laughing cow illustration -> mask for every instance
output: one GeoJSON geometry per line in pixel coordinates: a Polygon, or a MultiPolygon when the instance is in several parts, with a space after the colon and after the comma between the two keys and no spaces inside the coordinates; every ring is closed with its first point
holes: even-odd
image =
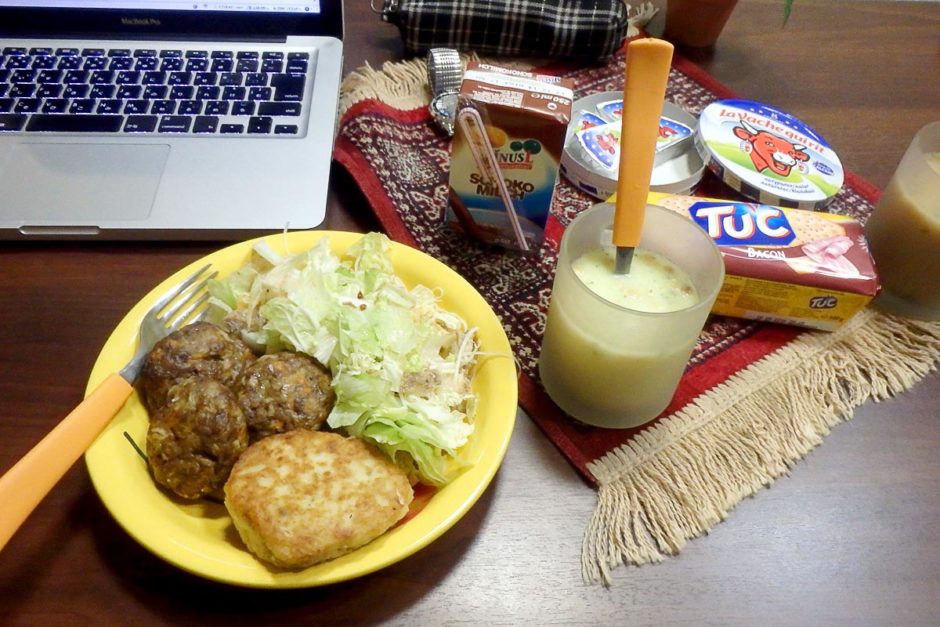
{"type": "Polygon", "coordinates": [[[733,129],[735,136],[743,140],[744,151],[749,154],[755,168],[759,173],[768,168],[774,173],[784,177],[789,176],[792,168],[800,162],[805,162],[809,160],[805,146],[790,141],[765,130],[757,130],[753,126],[742,120],[740,126],[733,129]]]}

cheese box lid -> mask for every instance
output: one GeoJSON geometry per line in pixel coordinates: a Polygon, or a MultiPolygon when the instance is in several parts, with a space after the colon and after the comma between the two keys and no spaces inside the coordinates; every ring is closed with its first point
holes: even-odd
{"type": "Polygon", "coordinates": [[[749,100],[730,99],[718,101],[707,106],[701,114],[695,140],[707,160],[708,168],[731,187],[746,196],[766,204],[811,210],[823,208],[840,190],[844,181],[844,170],[838,156],[821,135],[799,119],[774,107],[749,100]]]}
{"type": "MultiPolygon", "coordinates": [[[[578,99],[574,102],[560,166],[561,173],[580,189],[601,200],[606,200],[616,192],[617,174],[619,163],[619,146],[620,116],[622,112],[622,92],[603,92],[578,99]]],[[[697,119],[668,100],[664,104],[660,125],[660,137],[650,183],[651,191],[678,194],[690,193],[700,181],[705,169],[706,157],[695,143],[697,119]]]]}

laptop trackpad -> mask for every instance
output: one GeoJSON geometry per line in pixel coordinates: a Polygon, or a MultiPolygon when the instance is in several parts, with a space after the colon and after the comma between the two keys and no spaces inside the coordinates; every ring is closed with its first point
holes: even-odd
{"type": "Polygon", "coordinates": [[[0,187],[3,191],[8,215],[17,217],[23,225],[61,224],[98,226],[108,221],[141,220],[149,215],[170,149],[169,145],[72,144],[22,143],[13,146],[5,167],[0,172],[0,187]]]}

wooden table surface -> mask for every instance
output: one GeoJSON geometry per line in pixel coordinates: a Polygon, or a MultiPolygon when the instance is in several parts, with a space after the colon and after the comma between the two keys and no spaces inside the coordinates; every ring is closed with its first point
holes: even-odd
{"type": "MultiPolygon", "coordinates": [[[[73,468],[0,553],[0,625],[281,624],[677,624],[938,624],[940,617],[940,378],[935,373],[898,399],[865,406],[774,485],[742,503],[707,536],[690,542],[681,555],[655,566],[617,569],[611,589],[582,584],[579,565],[582,535],[595,503],[595,495],[526,416],[521,414],[503,466],[482,499],[443,537],[416,555],[370,576],[329,587],[287,591],[249,590],[218,584],[183,573],[145,551],[114,522],[94,492],[83,462],[73,468]]],[[[846,166],[882,189],[917,128],[940,117],[940,3],[797,0],[790,23],[782,30],[779,0],[741,0],[714,52],[694,57],[712,74],[741,95],[781,107],[808,122],[832,143],[846,166]]],[[[100,347],[127,310],[166,275],[222,245],[209,243],[17,243],[0,247],[0,322],[6,337],[0,344],[0,470],[6,470],[79,401],[100,347]]],[[[399,33],[368,10],[368,0],[347,0],[347,69],[401,57],[399,33]]],[[[335,166],[327,228],[371,229],[377,226],[346,174],[335,166]]]]}

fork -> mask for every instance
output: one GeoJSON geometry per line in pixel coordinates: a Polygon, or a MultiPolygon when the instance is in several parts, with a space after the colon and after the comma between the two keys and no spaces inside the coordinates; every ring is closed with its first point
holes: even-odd
{"type": "Polygon", "coordinates": [[[208,294],[205,289],[209,280],[216,276],[216,272],[209,272],[211,265],[205,265],[158,299],[142,318],[138,332],[138,344],[135,354],[122,370],[107,376],[85,399],[9,470],[0,479],[0,550],[39,503],[91,444],[119,410],[131,394],[145,358],[155,343],[187,322],[193,322],[203,317],[208,294]]]}

